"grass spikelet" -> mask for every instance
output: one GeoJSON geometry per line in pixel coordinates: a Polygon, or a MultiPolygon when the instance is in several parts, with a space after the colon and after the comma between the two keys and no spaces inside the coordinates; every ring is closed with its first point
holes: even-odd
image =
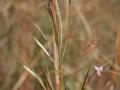
{"type": "Polygon", "coordinates": [[[42,32],[42,31],[39,26],[35,23],[34,24],[35,26],[43,36],[45,39],[46,41],[47,39],[46,35],[42,32]]]}
{"type": "Polygon", "coordinates": [[[46,88],[40,76],[32,69],[31,69],[25,65],[23,65],[23,68],[27,71],[33,76],[37,79],[44,89],[45,90],[46,90],[46,88]]]}
{"type": "Polygon", "coordinates": [[[34,37],[33,38],[35,41],[43,50],[50,59],[52,62],[53,60],[49,53],[43,45],[34,37]]]}

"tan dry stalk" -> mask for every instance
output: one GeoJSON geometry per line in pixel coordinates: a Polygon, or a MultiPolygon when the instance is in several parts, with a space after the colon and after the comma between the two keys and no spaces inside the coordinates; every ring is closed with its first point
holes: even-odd
{"type": "Polygon", "coordinates": [[[62,44],[62,36],[63,38],[62,31],[62,23],[59,9],[57,0],[49,0],[48,6],[49,8],[49,12],[52,18],[54,27],[55,37],[56,37],[55,40],[59,47],[60,46],[61,48],[62,44]]]}
{"type": "Polygon", "coordinates": [[[60,52],[62,45],[62,36],[63,38],[62,33],[62,25],[60,13],[58,5],[58,1],[56,0],[49,0],[48,7],[49,5],[49,12],[52,18],[54,28],[53,32],[53,36],[54,44],[53,42],[54,46],[54,60],[55,74],[55,80],[56,90],[61,90],[61,86],[60,73],[61,70],[60,65],[60,52]]]}
{"type": "Polygon", "coordinates": [[[120,68],[120,23],[119,23],[117,28],[117,32],[115,33],[117,33],[116,40],[116,53],[115,64],[119,66],[120,68]]]}
{"type": "Polygon", "coordinates": [[[54,40],[54,60],[55,74],[55,78],[56,82],[55,80],[56,86],[56,90],[61,90],[61,83],[59,73],[60,73],[60,69],[59,66],[60,68],[59,57],[59,51],[57,46],[55,42],[55,38],[54,40]]]}
{"type": "MultiPolygon", "coordinates": [[[[115,52],[116,50],[115,54],[116,53],[114,64],[118,66],[119,68],[120,66],[120,22],[117,27],[116,36],[116,41],[115,52]]],[[[118,76],[117,75],[113,73],[114,74],[110,76],[112,76],[112,80],[115,86],[116,84],[116,83],[118,76]]],[[[120,69],[118,68],[114,68],[112,69],[116,72],[119,72],[120,69]]]]}

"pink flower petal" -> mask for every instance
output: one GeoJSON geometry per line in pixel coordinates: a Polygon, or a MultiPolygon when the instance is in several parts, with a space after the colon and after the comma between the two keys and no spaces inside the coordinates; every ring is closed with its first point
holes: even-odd
{"type": "Polygon", "coordinates": [[[103,66],[98,67],[96,66],[94,67],[97,72],[98,76],[101,76],[101,72],[103,72],[103,66]]]}

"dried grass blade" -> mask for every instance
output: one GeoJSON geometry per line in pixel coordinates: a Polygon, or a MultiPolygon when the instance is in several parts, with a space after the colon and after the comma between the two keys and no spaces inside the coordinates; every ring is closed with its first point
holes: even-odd
{"type": "Polygon", "coordinates": [[[23,65],[23,68],[27,71],[37,79],[44,89],[45,90],[46,90],[46,88],[40,76],[32,69],[31,69],[25,65],[23,65]]]}
{"type": "Polygon", "coordinates": [[[35,26],[43,36],[45,39],[46,41],[47,39],[47,38],[40,28],[35,22],[34,24],[35,26]]]}
{"type": "Polygon", "coordinates": [[[50,59],[52,62],[53,60],[49,53],[43,45],[34,37],[33,38],[39,46],[40,46],[50,59]]]}

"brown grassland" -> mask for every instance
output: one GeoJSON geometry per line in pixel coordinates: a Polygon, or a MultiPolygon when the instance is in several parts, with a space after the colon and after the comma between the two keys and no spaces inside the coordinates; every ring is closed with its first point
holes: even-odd
{"type": "Polygon", "coordinates": [[[120,0],[0,0],[0,90],[120,90],[120,0]]]}

